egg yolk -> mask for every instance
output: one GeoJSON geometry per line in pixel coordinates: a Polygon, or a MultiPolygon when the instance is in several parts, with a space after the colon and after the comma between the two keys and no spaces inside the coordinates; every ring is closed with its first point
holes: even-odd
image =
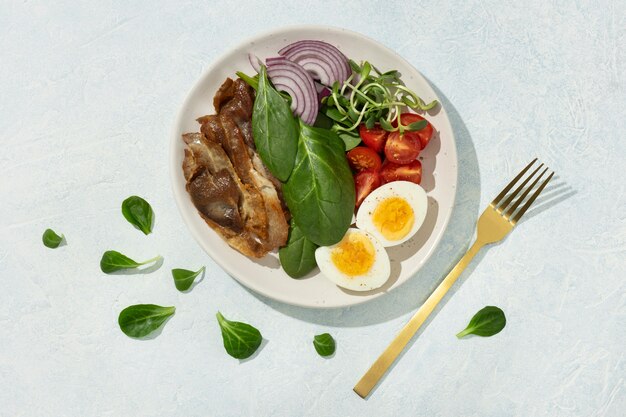
{"type": "Polygon", "coordinates": [[[331,259],[336,268],[345,275],[352,277],[365,274],[369,271],[374,263],[375,257],[375,250],[371,241],[364,235],[356,233],[352,233],[344,237],[344,238],[335,249],[332,250],[331,259]]]}
{"type": "Polygon", "coordinates": [[[374,225],[385,238],[391,241],[399,240],[405,237],[410,231],[414,223],[414,213],[412,208],[405,199],[398,197],[390,197],[379,203],[372,214],[372,220],[374,225]]]}

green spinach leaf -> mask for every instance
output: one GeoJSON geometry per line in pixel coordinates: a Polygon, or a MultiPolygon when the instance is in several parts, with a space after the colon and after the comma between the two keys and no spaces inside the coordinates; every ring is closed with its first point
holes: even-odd
{"type": "Polygon", "coordinates": [[[46,229],[43,234],[42,239],[44,245],[49,248],[56,248],[60,245],[64,238],[64,235],[59,235],[55,233],[52,229],[46,229]]]}
{"type": "Polygon", "coordinates": [[[258,329],[246,323],[230,321],[224,318],[222,314],[218,311],[217,318],[221,330],[224,347],[228,354],[233,357],[239,359],[245,359],[251,356],[258,348],[261,344],[262,340],[262,336],[258,329]]]}
{"type": "Polygon", "coordinates": [[[288,103],[271,85],[267,77],[265,66],[262,66],[259,76],[259,81],[253,109],[252,120],[253,135],[256,147],[263,162],[275,177],[284,182],[289,178],[293,168],[298,147],[298,123],[292,112],[288,103]]]}
{"type": "Polygon", "coordinates": [[[283,195],[294,220],[304,235],[311,241],[320,246],[327,246],[340,242],[351,223],[355,201],[355,187],[353,177],[346,158],[343,143],[336,134],[330,130],[315,128],[300,122],[300,133],[295,167],[288,181],[284,184],[283,195]]]}
{"type": "Polygon", "coordinates": [[[259,77],[258,74],[254,76],[249,76],[242,72],[238,71],[237,70],[236,75],[244,81],[254,89],[254,90],[258,90],[259,77]]]}
{"type": "Polygon", "coordinates": [[[279,259],[283,268],[288,275],[293,278],[299,278],[304,276],[317,266],[314,253],[318,246],[305,237],[301,230],[300,230],[292,219],[289,234],[287,245],[279,250],[279,259]]]}
{"type": "Polygon", "coordinates": [[[330,118],[320,109],[320,110],[313,125],[315,127],[327,129],[331,129],[334,124],[334,121],[330,118]]]}
{"type": "Polygon", "coordinates": [[[332,336],[328,333],[318,335],[314,336],[313,344],[318,354],[323,357],[331,356],[335,351],[336,346],[335,341],[332,336]]]}
{"type": "Polygon", "coordinates": [[[459,339],[469,334],[474,334],[480,336],[486,337],[494,335],[500,332],[506,326],[506,320],[504,312],[500,308],[493,306],[486,306],[475,314],[470,321],[466,329],[456,335],[459,339]]]}
{"type": "Polygon", "coordinates": [[[354,148],[360,144],[361,143],[361,139],[359,135],[360,134],[354,134],[354,132],[341,132],[337,135],[343,140],[346,152],[354,148]]]}
{"type": "Polygon", "coordinates": [[[176,288],[180,291],[185,291],[189,289],[193,283],[196,277],[197,277],[205,271],[205,267],[204,266],[196,272],[184,269],[172,269],[172,274],[176,288]]]}
{"type": "Polygon", "coordinates": [[[118,323],[120,328],[127,336],[136,338],[143,337],[148,335],[160,327],[175,311],[175,307],[164,307],[152,304],[140,304],[127,307],[120,312],[118,319],[118,323]]]}
{"type": "Polygon", "coordinates": [[[424,120],[420,120],[409,124],[403,128],[407,131],[416,131],[424,129],[428,124],[428,121],[424,120]]]}
{"type": "Polygon", "coordinates": [[[104,253],[101,259],[100,264],[101,270],[105,273],[109,273],[121,270],[128,269],[132,269],[162,259],[160,255],[144,262],[137,262],[126,256],[117,251],[109,250],[104,253]]]}
{"type": "Polygon", "coordinates": [[[153,211],[149,203],[141,197],[135,196],[131,196],[124,200],[122,204],[122,213],[126,220],[147,235],[151,232],[153,217],[153,211]]]}

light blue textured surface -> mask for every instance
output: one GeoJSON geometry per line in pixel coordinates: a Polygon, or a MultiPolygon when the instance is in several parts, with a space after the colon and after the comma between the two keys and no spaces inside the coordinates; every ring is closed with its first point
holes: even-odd
{"type": "Polygon", "coordinates": [[[318,2],[314,9],[284,0],[260,3],[120,1],[106,2],[3,2],[0,11],[0,416],[623,416],[626,412],[626,260],[626,190],[623,179],[626,160],[626,8],[624,2],[473,1],[459,2],[318,2]],[[443,95],[458,141],[460,180],[455,214],[437,253],[414,279],[391,294],[359,307],[328,311],[304,310],[254,296],[222,272],[196,245],[182,223],[171,194],[167,169],[169,131],[180,103],[203,69],[216,57],[245,38],[279,25],[301,23],[331,24],[362,32],[395,49],[415,65],[443,95]],[[537,155],[559,173],[551,192],[506,241],[480,255],[374,395],[365,402],[351,388],[469,244],[478,212],[525,162],[537,155]],[[178,306],[176,314],[154,340],[134,341],[121,334],[115,321],[121,308],[139,302],[178,306]],[[219,308],[228,318],[246,321],[260,328],[267,341],[256,357],[241,363],[225,355],[214,315],[219,308]],[[114,248],[140,260],[161,253],[166,261],[158,271],[147,275],[105,276],[97,268],[102,251],[114,248]],[[499,305],[507,314],[508,326],[497,337],[457,340],[454,336],[483,305],[499,305]],[[120,216],[119,203],[130,194],[143,195],[156,209],[155,233],[145,238],[120,216]],[[176,292],[168,270],[175,267],[194,268],[207,264],[207,277],[188,294],[176,292]],[[320,359],[311,346],[312,335],[329,330],[339,346],[332,359],[320,359]],[[47,226],[66,234],[69,245],[50,251],[39,242],[47,226]]]}

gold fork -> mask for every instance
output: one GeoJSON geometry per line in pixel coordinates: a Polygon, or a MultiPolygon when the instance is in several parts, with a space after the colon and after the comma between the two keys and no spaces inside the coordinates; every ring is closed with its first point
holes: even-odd
{"type": "Polygon", "coordinates": [[[534,180],[531,185],[524,189],[528,182],[536,176],[537,172],[544,166],[542,162],[509,196],[509,192],[524,175],[537,162],[536,157],[504,188],[485,210],[480,217],[477,224],[477,239],[470,248],[424,303],[391,343],[354,387],[354,391],[363,398],[367,397],[371,391],[402,351],[473,258],[483,246],[500,241],[509,233],[543,190],[553,176],[554,172],[549,175],[522,207],[518,210],[519,206],[527,197],[548,170],[547,166],[534,180]]]}

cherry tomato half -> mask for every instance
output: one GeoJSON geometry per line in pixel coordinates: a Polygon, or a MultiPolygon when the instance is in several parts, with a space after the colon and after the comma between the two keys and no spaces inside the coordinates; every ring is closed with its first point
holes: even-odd
{"type": "Polygon", "coordinates": [[[388,134],[388,132],[378,125],[376,125],[371,129],[367,129],[364,123],[359,126],[359,133],[362,140],[365,145],[371,149],[378,153],[382,153],[388,134]]]}
{"type": "Polygon", "coordinates": [[[421,162],[418,159],[408,164],[400,165],[387,161],[386,160],[381,169],[380,176],[384,184],[394,181],[409,181],[417,184],[421,184],[422,170],[421,162]]]}
{"type": "Polygon", "coordinates": [[[381,185],[381,179],[378,172],[370,169],[366,169],[358,172],[355,176],[356,196],[356,207],[359,207],[363,201],[370,193],[381,185]]]}
{"type": "MultiPolygon", "coordinates": [[[[421,130],[410,132],[405,132],[405,136],[412,136],[420,140],[421,146],[423,150],[432,138],[434,133],[434,129],[431,123],[428,122],[427,126],[421,130]]],[[[421,116],[417,114],[411,113],[402,113],[400,116],[401,121],[403,126],[406,126],[412,123],[422,120],[427,120],[421,116]]],[[[394,120],[392,124],[395,128],[397,125],[397,120],[394,120]]]]}
{"type": "Polygon", "coordinates": [[[401,135],[398,131],[389,133],[389,135],[384,149],[386,158],[391,162],[398,164],[408,164],[416,159],[422,149],[420,140],[414,136],[406,133],[401,135]]]}
{"type": "Polygon", "coordinates": [[[356,171],[360,171],[366,169],[371,169],[377,172],[380,168],[382,163],[380,156],[373,150],[369,148],[360,146],[348,151],[347,156],[348,161],[351,168],[356,171]]]}

